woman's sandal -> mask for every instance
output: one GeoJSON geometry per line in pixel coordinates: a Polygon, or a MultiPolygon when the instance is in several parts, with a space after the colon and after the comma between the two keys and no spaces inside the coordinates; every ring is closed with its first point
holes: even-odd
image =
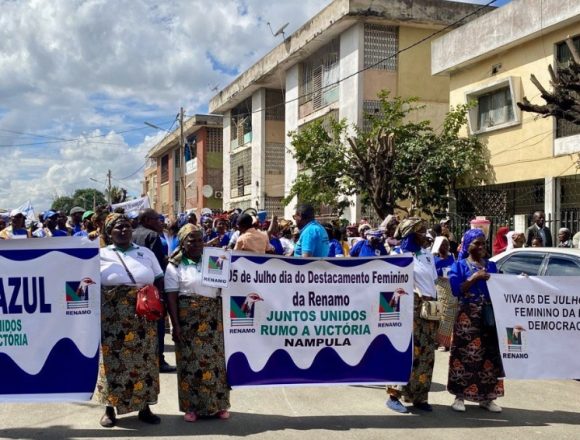
{"type": "Polygon", "coordinates": [[[197,414],[194,412],[187,412],[184,416],[184,421],[192,423],[197,421],[197,414]]]}
{"type": "Polygon", "coordinates": [[[228,410],[221,410],[216,413],[216,417],[222,420],[226,420],[230,418],[231,415],[228,410]]]}

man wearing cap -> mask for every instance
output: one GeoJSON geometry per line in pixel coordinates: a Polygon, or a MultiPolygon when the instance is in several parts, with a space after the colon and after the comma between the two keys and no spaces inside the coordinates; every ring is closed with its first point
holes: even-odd
{"type": "Polygon", "coordinates": [[[25,216],[23,212],[17,209],[13,209],[10,214],[10,224],[7,228],[3,229],[0,233],[0,239],[28,238],[30,237],[30,233],[25,227],[25,216]]]}
{"type": "Polygon", "coordinates": [[[68,235],[66,231],[64,231],[57,229],[57,225],[58,215],[55,211],[50,210],[45,212],[44,217],[43,227],[36,230],[33,234],[34,237],[42,238],[51,237],[64,237],[68,235]]]}
{"type": "Polygon", "coordinates": [[[89,237],[90,233],[96,230],[95,226],[92,222],[92,217],[94,214],[94,212],[90,210],[86,210],[82,215],[81,219],[81,223],[82,227],[80,231],[73,234],[73,236],[80,237],[89,237]]]}
{"type": "Polygon", "coordinates": [[[82,230],[82,225],[83,215],[85,211],[82,207],[76,206],[70,210],[70,214],[71,220],[70,225],[72,229],[72,235],[74,235],[82,230]]]}

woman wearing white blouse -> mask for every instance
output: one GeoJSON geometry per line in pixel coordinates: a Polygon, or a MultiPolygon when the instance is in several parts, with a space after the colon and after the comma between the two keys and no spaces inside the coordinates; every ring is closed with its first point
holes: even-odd
{"type": "Polygon", "coordinates": [[[191,224],[187,224],[178,232],[179,246],[170,259],[165,276],[165,290],[168,296],[169,313],[173,327],[173,338],[176,343],[176,355],[177,365],[179,410],[185,413],[184,420],[188,422],[195,422],[199,416],[215,416],[221,419],[229,418],[229,388],[226,377],[221,299],[218,295],[218,289],[202,285],[201,268],[201,257],[203,250],[203,235],[201,229],[191,224]]]}

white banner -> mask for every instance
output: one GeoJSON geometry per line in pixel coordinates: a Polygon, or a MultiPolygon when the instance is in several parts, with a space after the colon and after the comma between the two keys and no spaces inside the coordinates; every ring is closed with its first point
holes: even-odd
{"type": "Polygon", "coordinates": [[[565,277],[529,277],[510,275],[493,274],[487,282],[493,304],[499,344],[506,377],[510,379],[571,379],[580,378],[580,352],[576,349],[580,337],[580,277],[569,276],[565,277]]]}
{"type": "Polygon", "coordinates": [[[73,237],[20,240],[0,240],[0,401],[90,400],[95,386],[98,366],[98,352],[100,337],[100,274],[98,242],[73,237]]]}
{"type": "Polygon", "coordinates": [[[235,251],[231,256],[230,284],[223,291],[224,331],[228,379],[231,386],[284,385],[295,384],[363,384],[408,383],[412,361],[413,289],[413,261],[410,255],[369,258],[302,259],[289,257],[260,256],[235,251]]]}
{"type": "Polygon", "coordinates": [[[150,204],[148,196],[143,197],[139,198],[125,202],[111,205],[113,210],[119,208],[123,208],[126,213],[133,211],[139,211],[143,209],[150,208],[150,204]]]}

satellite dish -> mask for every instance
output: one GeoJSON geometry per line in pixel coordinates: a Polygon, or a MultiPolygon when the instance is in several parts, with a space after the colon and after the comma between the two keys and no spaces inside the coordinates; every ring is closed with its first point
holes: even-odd
{"type": "Polygon", "coordinates": [[[285,28],[290,24],[288,22],[285,24],[274,33],[274,37],[275,37],[281,34],[284,36],[284,32],[285,28]]]}
{"type": "Polygon", "coordinates": [[[213,187],[210,185],[204,185],[202,189],[202,193],[205,198],[210,198],[213,194],[213,187]]]}
{"type": "Polygon", "coordinates": [[[273,32],[273,31],[269,21],[267,24],[273,36],[276,37],[280,35],[281,34],[285,40],[285,35],[284,31],[289,24],[289,23],[284,24],[283,26],[279,28],[276,32],[273,32]]]}

